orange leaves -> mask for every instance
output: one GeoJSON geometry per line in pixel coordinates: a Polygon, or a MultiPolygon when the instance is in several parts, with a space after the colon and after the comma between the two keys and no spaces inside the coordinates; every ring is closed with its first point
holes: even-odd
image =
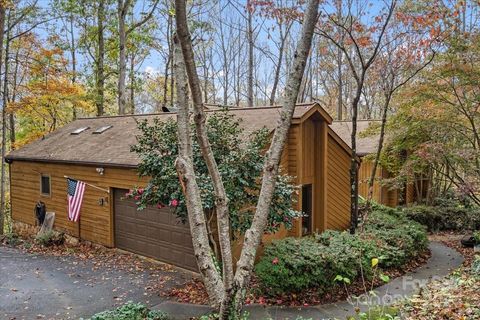
{"type": "Polygon", "coordinates": [[[94,111],[93,103],[89,99],[83,86],[72,82],[71,78],[72,74],[67,71],[69,67],[68,61],[64,56],[63,50],[56,46],[46,46],[32,36],[29,44],[19,44],[19,50],[27,52],[28,58],[21,62],[20,69],[25,79],[25,83],[20,83],[17,89],[17,96],[22,97],[17,101],[11,103],[7,106],[8,112],[15,113],[22,124],[19,129],[19,144],[27,143],[50,132],[72,120],[74,112],[78,114],[88,114],[94,111]]]}
{"type": "Polygon", "coordinates": [[[364,37],[360,37],[357,39],[357,43],[362,47],[366,47],[370,45],[371,43],[371,38],[368,36],[362,36],[364,37]]]}
{"type": "MultiPolygon", "coordinates": [[[[356,39],[355,38],[355,43],[360,47],[367,47],[371,45],[372,43],[371,37],[369,36],[361,36],[356,39]]],[[[354,43],[354,41],[352,39],[348,38],[344,42],[348,45],[353,45],[354,43]]]]}

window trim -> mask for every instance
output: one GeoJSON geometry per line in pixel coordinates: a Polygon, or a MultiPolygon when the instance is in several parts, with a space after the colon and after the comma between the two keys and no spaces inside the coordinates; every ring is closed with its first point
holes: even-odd
{"type": "Polygon", "coordinates": [[[52,175],[48,174],[41,173],[40,176],[40,195],[44,197],[51,197],[52,190],[51,186],[52,186],[51,180],[51,176],[52,175]],[[49,193],[44,193],[43,190],[42,185],[43,187],[42,180],[45,176],[46,177],[48,178],[49,188],[49,193]]]}

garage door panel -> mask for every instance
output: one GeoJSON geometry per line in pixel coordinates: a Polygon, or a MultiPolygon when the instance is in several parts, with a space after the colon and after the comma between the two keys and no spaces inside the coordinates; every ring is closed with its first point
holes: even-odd
{"type": "Polygon", "coordinates": [[[171,208],[166,208],[158,209],[153,207],[149,207],[144,210],[138,211],[135,202],[131,199],[122,199],[127,190],[114,189],[115,240],[116,247],[150,257],[185,268],[196,271],[198,270],[195,260],[190,232],[188,224],[183,224],[174,214],[171,208]]]}

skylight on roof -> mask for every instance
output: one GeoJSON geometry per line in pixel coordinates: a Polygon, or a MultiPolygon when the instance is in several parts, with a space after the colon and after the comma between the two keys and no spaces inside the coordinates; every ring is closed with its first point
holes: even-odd
{"type": "Polygon", "coordinates": [[[99,128],[92,132],[92,134],[100,134],[113,127],[111,126],[113,125],[106,125],[108,126],[103,126],[99,128]]]}
{"type": "Polygon", "coordinates": [[[73,135],[77,135],[89,129],[89,127],[82,127],[80,128],[76,129],[70,133],[73,135]]]}

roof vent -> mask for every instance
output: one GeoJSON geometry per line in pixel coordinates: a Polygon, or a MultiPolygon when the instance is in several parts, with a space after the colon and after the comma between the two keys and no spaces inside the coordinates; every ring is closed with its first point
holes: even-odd
{"type": "Polygon", "coordinates": [[[103,126],[99,128],[92,132],[92,134],[100,134],[106,131],[111,128],[112,128],[112,125],[106,125],[108,126],[103,126]]]}
{"type": "Polygon", "coordinates": [[[78,135],[83,132],[89,129],[89,127],[80,127],[82,128],[75,129],[75,130],[71,132],[71,135],[78,135]]]}

